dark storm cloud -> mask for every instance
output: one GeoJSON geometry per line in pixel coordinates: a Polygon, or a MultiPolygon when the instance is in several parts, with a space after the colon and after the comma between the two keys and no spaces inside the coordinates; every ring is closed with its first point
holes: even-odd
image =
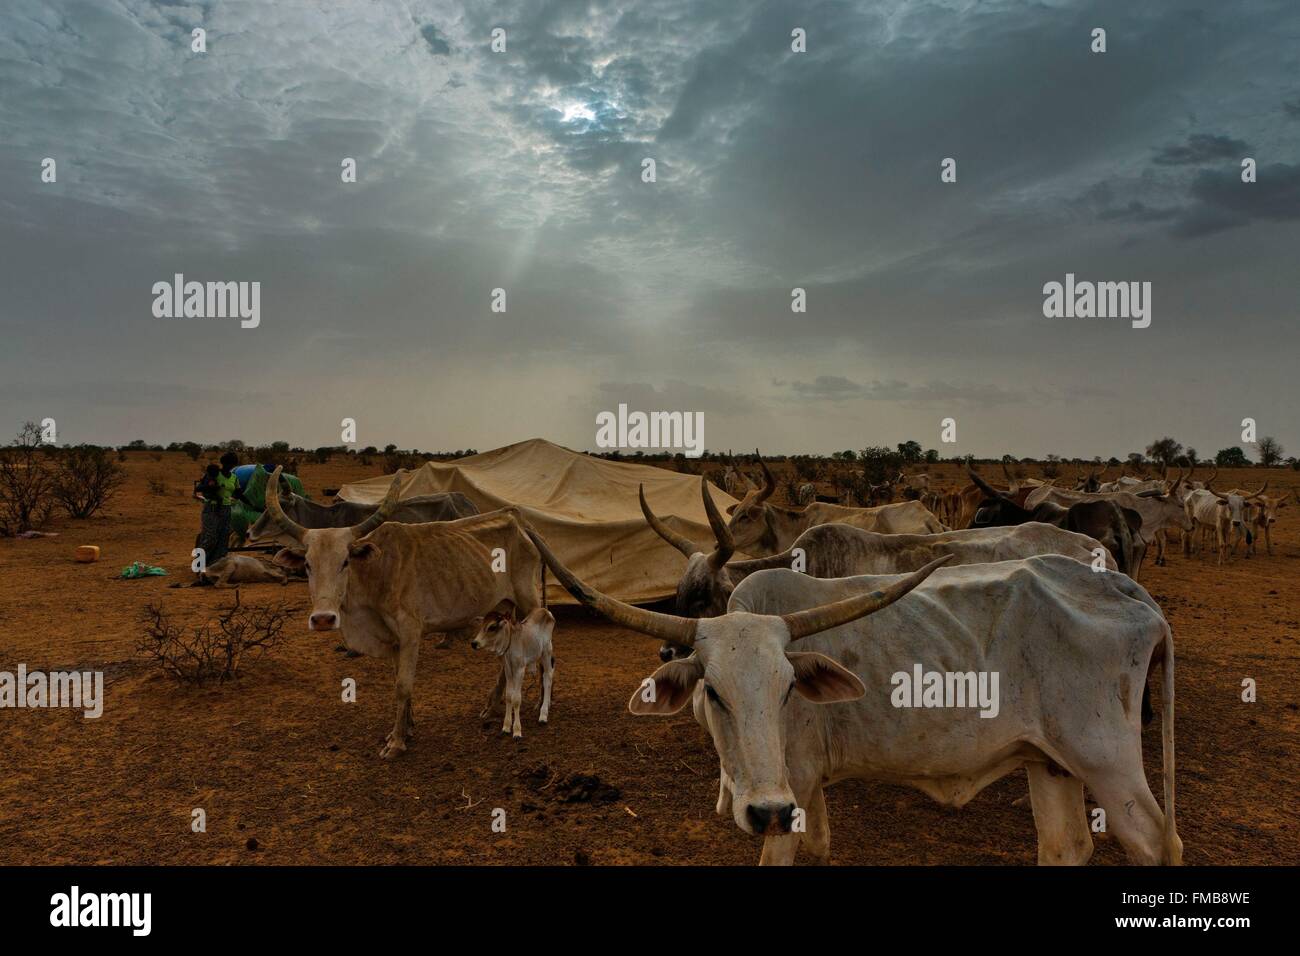
{"type": "Polygon", "coordinates": [[[451,51],[450,45],[440,34],[436,26],[428,24],[420,28],[421,35],[434,55],[448,55],[451,51]]]}
{"type": "Polygon", "coordinates": [[[17,1],[0,5],[0,188],[1,376],[34,399],[124,440],[189,425],[208,435],[261,427],[332,443],[342,403],[407,444],[485,447],[535,433],[590,446],[590,409],[618,404],[709,410],[711,444],[840,448],[846,430],[871,429],[870,442],[925,436],[949,404],[964,410],[961,434],[996,451],[1108,453],[1153,427],[1207,448],[1252,408],[1294,430],[1294,256],[1300,126],[1259,107],[1260,90],[1275,90],[1285,118],[1300,115],[1292,74],[1300,8],[1288,0],[1190,7],[1109,0],[894,0],[729,4],[676,0],[508,0],[470,4],[439,0],[282,4],[17,1]],[[263,327],[244,335],[213,322],[165,323],[148,315],[149,285],[174,273],[263,282],[263,327]],[[1044,320],[1041,287],[1069,272],[1097,279],[1151,280],[1156,290],[1152,329],[1044,320]],[[123,381],[145,381],[159,368],[187,391],[149,395],[128,420],[69,383],[105,381],[103,362],[123,381]],[[236,395],[320,394],[322,375],[330,380],[330,400],[241,404],[236,395]],[[208,29],[208,55],[189,53],[190,29],[208,29]],[[59,182],[40,184],[37,164],[57,157],[59,182]],[[1259,161],[1259,182],[1240,183],[1242,156],[1259,161]],[[1089,52],[1092,27],[1107,28],[1108,53],[1089,52]],[[793,27],[807,30],[808,53],[790,52],[793,27]],[[957,183],[939,181],[943,158],[957,159],[957,183]],[[357,183],[339,182],[344,157],[357,160],[357,183]],[[807,290],[807,313],[790,312],[794,286],[807,290]],[[493,28],[507,30],[507,52],[490,51],[493,28]],[[488,308],[494,288],[509,296],[505,314],[488,308]],[[643,159],[655,159],[658,182],[641,182],[643,159]],[[1276,345],[1266,356],[1248,344],[1266,333],[1276,345]],[[1231,361],[1250,362],[1251,376],[1224,374],[1231,361]],[[1197,414],[1210,394],[1222,415],[1197,414]]]}
{"type": "Polygon", "coordinates": [[[1163,147],[1157,151],[1153,161],[1158,165],[1178,166],[1185,165],[1198,165],[1225,159],[1238,159],[1247,154],[1249,147],[1244,141],[1220,135],[1198,133],[1190,135],[1185,143],[1163,147]]]}
{"type": "Polygon", "coordinates": [[[1279,222],[1300,220],[1300,166],[1278,163],[1258,168],[1256,183],[1243,183],[1239,171],[1201,171],[1189,187],[1193,204],[1183,215],[1176,227],[1177,234],[1187,237],[1198,237],[1226,229],[1244,226],[1255,220],[1279,222]]]}

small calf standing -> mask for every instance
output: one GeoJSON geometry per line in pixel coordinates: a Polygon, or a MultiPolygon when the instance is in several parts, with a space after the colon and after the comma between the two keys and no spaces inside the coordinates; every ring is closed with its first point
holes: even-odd
{"type": "Polygon", "coordinates": [[[471,642],[472,649],[488,648],[500,658],[501,668],[497,683],[481,716],[487,718],[494,710],[505,692],[505,712],[501,733],[512,733],[514,738],[522,737],[520,714],[523,680],[526,672],[540,673],[542,692],[538,724],[547,724],[550,703],[554,666],[552,639],[555,622],[553,615],[543,607],[532,610],[522,621],[515,621],[514,617],[492,612],[483,618],[471,642]]]}

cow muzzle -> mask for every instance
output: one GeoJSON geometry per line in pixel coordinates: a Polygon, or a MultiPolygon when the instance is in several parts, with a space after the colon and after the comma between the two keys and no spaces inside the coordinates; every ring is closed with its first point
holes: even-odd
{"type": "Polygon", "coordinates": [[[796,807],[794,803],[776,804],[767,803],[761,804],[750,804],[746,806],[746,819],[753,833],[761,836],[788,834],[792,832],[793,818],[796,807]]]}
{"type": "Polygon", "coordinates": [[[308,627],[312,631],[329,631],[336,630],[340,627],[338,614],[334,612],[314,612],[310,615],[308,627]]]}

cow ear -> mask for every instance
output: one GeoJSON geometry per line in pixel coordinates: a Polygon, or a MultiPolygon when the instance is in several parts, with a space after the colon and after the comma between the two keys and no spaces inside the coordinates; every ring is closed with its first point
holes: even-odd
{"type": "Polygon", "coordinates": [[[730,515],[734,514],[737,506],[736,504],[733,504],[726,507],[726,513],[730,515]]]}
{"type": "Polygon", "coordinates": [[[371,541],[355,541],[349,544],[349,554],[351,558],[362,560],[369,560],[381,556],[382,552],[380,548],[371,541]]]}
{"type": "Polygon", "coordinates": [[[787,652],[786,656],[795,670],[795,689],[805,698],[815,703],[826,703],[855,700],[865,696],[866,687],[857,676],[830,658],[815,652],[787,652]]]}
{"type": "Polygon", "coordinates": [[[696,684],[703,675],[703,668],[697,657],[693,655],[685,659],[674,660],[664,664],[634,692],[628,704],[629,711],[637,715],[654,715],[667,716],[681,711],[690,700],[696,684]]]}
{"type": "Polygon", "coordinates": [[[282,548],[272,559],[273,564],[295,571],[299,571],[306,565],[305,550],[294,548],[282,548]]]}

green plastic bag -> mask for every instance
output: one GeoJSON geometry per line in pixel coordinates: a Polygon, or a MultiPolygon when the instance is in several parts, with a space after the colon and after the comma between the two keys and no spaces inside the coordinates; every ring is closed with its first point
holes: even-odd
{"type": "Polygon", "coordinates": [[[145,565],[138,561],[136,561],[122,570],[120,577],[124,579],[136,579],[148,576],[165,576],[168,572],[161,567],[145,565]]]}

